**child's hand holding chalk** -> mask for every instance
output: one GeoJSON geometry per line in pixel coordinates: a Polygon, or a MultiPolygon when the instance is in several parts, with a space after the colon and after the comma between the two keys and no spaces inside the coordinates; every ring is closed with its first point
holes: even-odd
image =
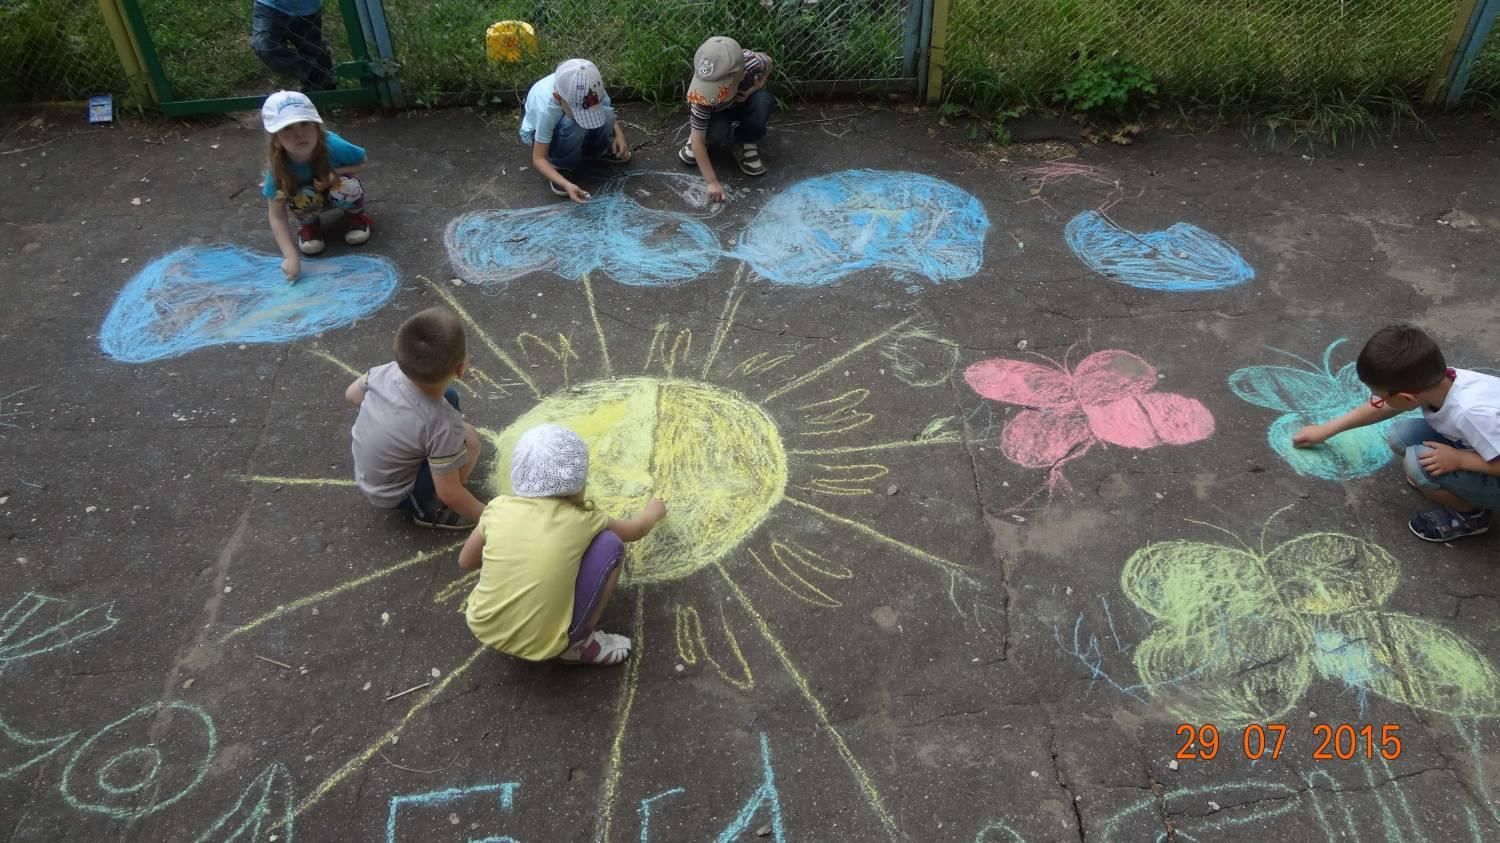
{"type": "Polygon", "coordinates": [[[568,196],[574,201],[580,204],[584,204],[591,199],[591,195],[575,184],[569,183],[566,188],[568,196]]]}
{"type": "Polygon", "coordinates": [[[281,268],[289,284],[295,284],[300,275],[300,257],[296,255],[285,256],[281,264],[281,268]]]}

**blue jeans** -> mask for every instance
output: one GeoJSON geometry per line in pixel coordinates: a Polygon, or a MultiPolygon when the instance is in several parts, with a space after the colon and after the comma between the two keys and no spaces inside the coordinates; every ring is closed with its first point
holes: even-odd
{"type": "Polygon", "coordinates": [[[1435,441],[1457,448],[1462,446],[1436,432],[1423,418],[1397,420],[1388,430],[1387,439],[1393,448],[1404,455],[1403,464],[1406,476],[1419,488],[1431,491],[1445,490],[1474,506],[1487,509],[1500,508],[1500,476],[1471,471],[1459,471],[1433,477],[1420,464],[1420,457],[1430,452],[1422,443],[1428,441],[1435,441]]]}
{"type": "Polygon", "coordinates": [[[583,157],[598,158],[608,153],[614,137],[614,119],[611,115],[600,128],[584,130],[565,113],[555,128],[548,150],[548,161],[559,170],[575,169],[583,157]]]}
{"type": "Polygon", "coordinates": [[[305,87],[313,90],[331,89],[335,86],[331,52],[322,32],[322,12],[307,16],[292,16],[261,3],[255,3],[253,7],[251,44],[254,51],[264,64],[273,71],[299,79],[305,87]]]}
{"type": "Polygon", "coordinates": [[[767,90],[763,89],[754,93],[743,103],[712,113],[705,140],[710,146],[732,143],[755,143],[764,138],[767,133],[770,118],[776,107],[775,99],[767,90]]]}
{"type": "MultiPolygon", "coordinates": [[[[424,460],[419,470],[413,489],[397,508],[415,514],[430,515],[442,505],[437,496],[434,479],[428,462],[424,460]]],[[[450,405],[461,412],[460,397],[456,387],[450,385],[443,395],[450,405]]]]}

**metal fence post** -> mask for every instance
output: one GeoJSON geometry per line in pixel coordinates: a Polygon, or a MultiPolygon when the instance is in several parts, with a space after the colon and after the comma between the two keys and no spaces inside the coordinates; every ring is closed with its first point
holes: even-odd
{"type": "Polygon", "coordinates": [[[1500,0],[1458,0],[1455,23],[1445,53],[1448,59],[1446,65],[1435,75],[1428,94],[1429,101],[1440,102],[1447,107],[1453,107],[1458,103],[1467,87],[1475,59],[1482,49],[1500,11],[1500,0]]]}
{"type": "Polygon", "coordinates": [[[396,59],[384,7],[383,0],[355,0],[363,39],[370,49],[370,66],[375,72],[375,82],[383,107],[390,109],[405,108],[406,102],[398,74],[399,64],[396,59]]]}
{"type": "Polygon", "coordinates": [[[139,47],[131,33],[119,0],[98,0],[97,4],[133,95],[144,104],[154,106],[160,101],[148,73],[139,47]]]}
{"type": "Polygon", "coordinates": [[[932,104],[941,98],[943,72],[946,60],[946,40],[949,4],[949,0],[930,0],[931,5],[930,24],[928,31],[925,96],[925,102],[932,104]]]}

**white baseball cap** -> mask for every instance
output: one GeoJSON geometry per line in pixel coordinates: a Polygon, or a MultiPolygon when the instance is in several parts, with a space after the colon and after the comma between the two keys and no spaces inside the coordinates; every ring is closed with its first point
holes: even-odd
{"type": "Polygon", "coordinates": [[[510,472],[511,488],[516,496],[530,498],[555,497],[567,497],[583,491],[587,483],[589,457],[586,443],[575,432],[557,424],[543,424],[525,432],[518,440],[513,453],[510,472]]]}
{"type": "Polygon", "coordinates": [[[323,123],[318,111],[309,98],[301,92],[282,90],[267,97],[261,109],[263,124],[267,132],[273,134],[294,123],[303,122],[323,123]]]}
{"type": "Polygon", "coordinates": [[[605,89],[600,72],[592,62],[582,59],[569,59],[558,66],[555,72],[554,90],[570,108],[574,121],[583,129],[595,129],[605,125],[608,116],[604,107],[605,89]]]}

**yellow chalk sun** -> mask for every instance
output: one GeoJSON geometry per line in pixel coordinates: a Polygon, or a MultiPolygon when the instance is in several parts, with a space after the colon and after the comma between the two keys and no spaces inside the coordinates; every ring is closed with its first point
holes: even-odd
{"type": "Polygon", "coordinates": [[[499,461],[491,480],[497,493],[509,494],[510,461],[516,441],[525,431],[544,423],[560,424],[578,433],[590,446],[590,474],[587,495],[603,511],[621,515],[636,512],[654,495],[668,502],[670,516],[634,549],[628,578],[637,584],[676,580],[720,560],[751,534],[782,498],[788,477],[785,452],[776,425],[763,409],[733,390],[696,381],[647,377],[631,377],[580,384],[547,398],[499,434],[490,434],[499,461]]]}

